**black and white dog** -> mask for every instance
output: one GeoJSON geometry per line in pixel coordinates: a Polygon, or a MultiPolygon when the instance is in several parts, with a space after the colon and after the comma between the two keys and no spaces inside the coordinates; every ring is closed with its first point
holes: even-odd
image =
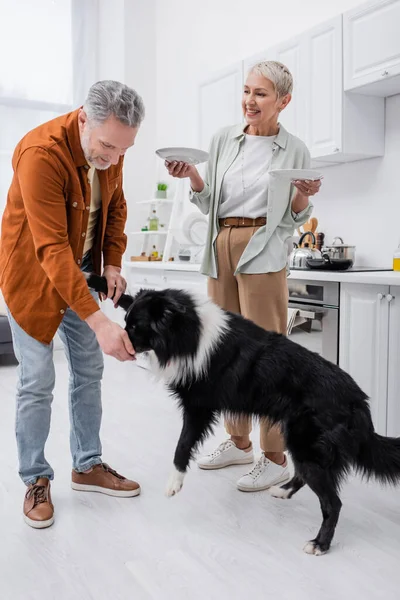
{"type": "MultiPolygon", "coordinates": [[[[269,489],[272,495],[281,498],[289,498],[306,484],[318,495],[323,516],[322,525],[316,537],[304,546],[305,553],[318,555],[327,552],[331,544],[341,507],[339,492],[341,483],[352,468],[365,477],[375,476],[382,483],[397,484],[400,480],[400,439],[382,437],[374,431],[367,397],[350,376],[337,366],[279,334],[266,331],[240,316],[223,311],[210,301],[197,299],[184,291],[168,289],[162,291],[142,290],[134,297],[123,294],[118,303],[126,312],[126,331],[137,352],[149,352],[153,368],[162,375],[169,389],[178,401],[183,413],[183,426],[174,457],[175,469],[168,482],[167,495],[174,495],[181,489],[186,471],[195,449],[210,432],[221,413],[266,417],[273,423],[279,423],[295,468],[294,477],[283,486],[269,489]]],[[[106,279],[90,274],[87,285],[98,291],[107,293],[106,279]]]]}

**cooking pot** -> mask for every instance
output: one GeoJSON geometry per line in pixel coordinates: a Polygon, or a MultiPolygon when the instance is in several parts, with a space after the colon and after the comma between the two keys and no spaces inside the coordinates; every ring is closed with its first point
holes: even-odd
{"type": "Polygon", "coordinates": [[[344,244],[342,237],[335,237],[331,245],[322,247],[322,253],[328,255],[330,259],[344,259],[352,261],[351,266],[354,264],[355,258],[355,251],[356,247],[351,245],[344,244]],[[337,242],[339,239],[340,243],[337,242]]]}
{"type": "Polygon", "coordinates": [[[311,236],[313,245],[316,243],[316,239],[314,233],[310,231],[306,231],[300,238],[297,246],[295,243],[295,247],[291,253],[289,259],[289,267],[292,269],[308,269],[307,259],[321,259],[322,257],[321,253],[319,250],[311,248],[307,242],[302,249],[300,246],[303,241],[307,236],[311,236]]]}

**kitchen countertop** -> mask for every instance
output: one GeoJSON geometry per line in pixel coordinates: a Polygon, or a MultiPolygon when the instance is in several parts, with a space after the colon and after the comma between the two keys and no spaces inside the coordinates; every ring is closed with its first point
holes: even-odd
{"type": "Polygon", "coordinates": [[[400,272],[388,271],[362,271],[358,272],[348,271],[341,271],[291,270],[289,278],[295,280],[328,281],[344,283],[357,283],[364,284],[387,285],[396,285],[400,286],[400,272]]]}
{"type": "MultiPolygon", "coordinates": [[[[396,285],[400,286],[400,272],[388,271],[364,271],[359,272],[349,271],[330,271],[308,270],[291,270],[289,277],[291,279],[314,281],[329,281],[345,283],[355,283],[385,285],[396,285]]],[[[124,266],[128,268],[164,270],[170,271],[197,272],[201,269],[199,264],[179,262],[145,261],[125,261],[124,266]]]]}
{"type": "Polygon", "coordinates": [[[183,262],[167,261],[169,262],[157,261],[124,261],[124,266],[128,268],[149,269],[149,268],[157,270],[168,270],[179,271],[198,272],[200,269],[200,264],[191,263],[182,261],[183,262]]]}

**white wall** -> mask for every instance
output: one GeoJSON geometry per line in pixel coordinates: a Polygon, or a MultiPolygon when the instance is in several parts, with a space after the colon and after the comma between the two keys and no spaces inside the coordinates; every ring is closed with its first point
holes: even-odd
{"type": "MultiPolygon", "coordinates": [[[[325,20],[360,4],[360,0],[339,0],[325,4],[319,0],[287,0],[278,7],[276,0],[253,0],[247,4],[237,0],[204,0],[200,3],[193,0],[158,0],[156,19],[157,63],[157,128],[156,141],[158,146],[186,145],[190,146],[198,144],[197,121],[197,87],[199,82],[217,70],[300,33],[325,20]]],[[[327,235],[328,242],[336,235],[342,235],[346,242],[357,244],[357,263],[391,267],[392,253],[400,238],[400,203],[397,197],[397,173],[400,162],[400,96],[387,99],[386,151],[384,159],[376,159],[323,169],[325,177],[321,193],[315,200],[315,216],[321,220],[321,228],[327,235]]]]}
{"type": "Polygon", "coordinates": [[[136,220],[135,202],[149,198],[155,183],[156,156],[154,155],[156,139],[156,0],[106,0],[99,0],[99,28],[98,73],[99,79],[116,79],[132,87],[142,96],[146,110],[146,116],[136,139],[135,146],[127,152],[125,159],[124,174],[124,190],[128,205],[128,216],[127,231],[140,228],[136,220]]]}

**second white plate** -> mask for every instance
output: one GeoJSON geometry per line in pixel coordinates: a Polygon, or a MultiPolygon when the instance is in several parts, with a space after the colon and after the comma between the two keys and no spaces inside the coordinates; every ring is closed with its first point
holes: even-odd
{"type": "Polygon", "coordinates": [[[269,174],[284,178],[290,181],[297,180],[318,180],[322,178],[322,174],[314,169],[276,169],[269,171],[269,174]]]}
{"type": "Polygon", "coordinates": [[[167,148],[161,148],[156,150],[156,154],[161,158],[170,162],[174,161],[181,162],[185,162],[191,165],[196,165],[207,161],[210,155],[205,151],[193,148],[179,147],[169,147],[167,148]]]}

